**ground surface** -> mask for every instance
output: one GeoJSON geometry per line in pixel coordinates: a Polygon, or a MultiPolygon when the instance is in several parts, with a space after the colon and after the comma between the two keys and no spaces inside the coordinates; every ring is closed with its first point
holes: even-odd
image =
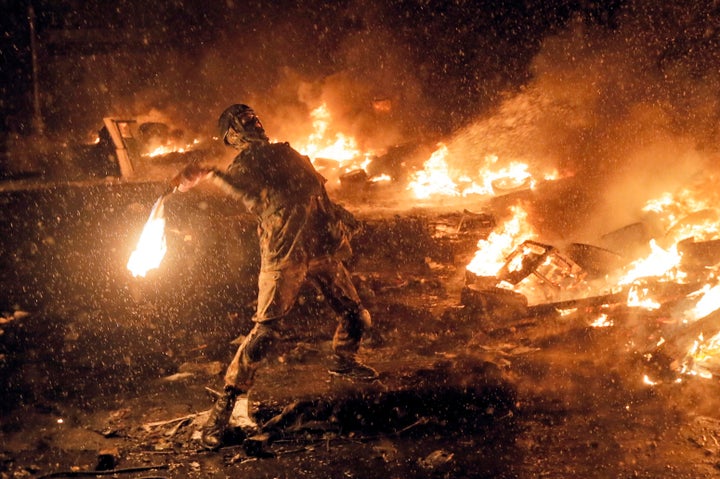
{"type": "Polygon", "coordinates": [[[107,185],[21,190],[2,193],[2,284],[0,336],[0,478],[96,476],[100,468],[113,477],[258,477],[404,478],[408,477],[567,478],[585,477],[700,478],[720,475],[720,419],[717,381],[694,378],[648,386],[641,381],[649,366],[643,354],[669,319],[661,313],[647,315],[620,305],[602,309],[614,324],[600,329],[590,325],[601,310],[587,308],[562,317],[553,311],[514,318],[461,304],[465,265],[485,227],[461,229],[462,211],[413,210],[391,215],[369,207],[353,211],[363,226],[353,241],[357,255],[350,265],[358,290],[374,316],[374,326],[364,342],[363,355],[382,374],[379,382],[361,385],[328,377],[326,370],[334,319],[312,287],[307,289],[289,322],[286,346],[262,368],[249,407],[258,422],[265,422],[293,403],[294,408],[278,438],[253,452],[236,440],[217,452],[200,451],[193,436],[212,400],[204,388],[217,388],[234,347],[229,342],[250,328],[257,261],[253,223],[225,199],[198,191],[170,201],[167,206],[169,254],[161,268],[143,279],[130,277],[124,267],[158,191],[156,185],[107,185]]]}

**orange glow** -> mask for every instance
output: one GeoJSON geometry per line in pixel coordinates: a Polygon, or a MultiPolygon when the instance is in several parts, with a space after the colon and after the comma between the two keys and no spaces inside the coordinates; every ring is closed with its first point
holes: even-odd
{"type": "Polygon", "coordinates": [[[604,314],[601,314],[594,320],[590,323],[590,326],[595,328],[608,327],[613,326],[613,321],[608,318],[607,314],[602,313],[604,314]]]}
{"type": "Polygon", "coordinates": [[[377,99],[372,102],[373,109],[377,112],[387,113],[392,110],[392,101],[389,99],[377,99]]]}
{"type": "Polygon", "coordinates": [[[628,267],[629,269],[619,281],[619,285],[628,285],[640,278],[649,277],[660,278],[670,280],[682,280],[686,275],[677,269],[680,263],[681,257],[677,250],[677,245],[673,245],[666,250],[658,246],[655,240],[650,240],[651,253],[645,258],[635,261],[628,267]]]}
{"type": "MultiPolygon", "coordinates": [[[[530,165],[512,160],[504,166],[499,165],[499,158],[495,155],[488,155],[484,160],[485,166],[479,170],[475,178],[451,169],[448,161],[449,151],[447,146],[443,143],[439,143],[437,148],[423,165],[423,169],[414,173],[408,187],[415,198],[424,199],[436,196],[466,197],[472,195],[479,195],[492,196],[519,189],[531,189],[535,187],[537,182],[530,171],[530,165]]],[[[544,174],[544,180],[554,180],[559,176],[557,170],[544,174]]]]}
{"type": "Polygon", "coordinates": [[[127,267],[134,277],[144,277],[149,270],[158,268],[167,250],[165,231],[164,206],[164,197],[160,197],[156,202],[152,209],[148,219],[144,227],[139,240],[135,249],[128,260],[127,267]]]}
{"type": "Polygon", "coordinates": [[[183,146],[174,145],[174,144],[159,145],[153,150],[144,154],[143,156],[150,157],[154,157],[163,155],[171,153],[182,153],[188,150],[192,149],[192,147],[198,144],[199,140],[195,139],[192,144],[183,146]]]}
{"type": "Polygon", "coordinates": [[[309,135],[305,141],[293,141],[299,152],[310,157],[313,162],[318,159],[333,160],[337,162],[337,167],[345,173],[356,169],[365,169],[372,152],[365,152],[361,151],[355,138],[340,132],[335,132],[331,127],[332,116],[327,106],[324,102],[311,112],[313,132],[309,135]]]}
{"type": "Polygon", "coordinates": [[[495,276],[503,266],[508,255],[525,240],[535,238],[536,234],[532,227],[527,221],[527,212],[519,206],[512,206],[512,218],[504,223],[498,231],[492,231],[486,240],[482,239],[476,244],[478,248],[473,258],[467,266],[468,270],[479,276],[495,276]]]}

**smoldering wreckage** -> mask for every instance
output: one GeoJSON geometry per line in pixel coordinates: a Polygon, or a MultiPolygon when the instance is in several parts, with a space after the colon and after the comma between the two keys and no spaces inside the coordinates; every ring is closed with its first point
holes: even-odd
{"type": "MultiPolygon", "coordinates": [[[[330,193],[355,216],[351,269],[358,291],[373,314],[375,324],[363,344],[363,355],[380,373],[380,380],[361,385],[328,377],[325,366],[335,323],[319,292],[308,287],[288,319],[291,334],[279,356],[268,361],[249,400],[238,404],[232,420],[236,439],[214,454],[200,449],[195,442],[236,336],[250,327],[258,262],[253,223],[234,203],[208,189],[164,198],[164,209],[147,216],[162,190],[160,183],[188,161],[208,160],[204,153],[161,149],[144,144],[136,122],[107,118],[99,143],[87,149],[85,158],[111,159],[94,171],[97,181],[9,182],[2,192],[4,289],[10,299],[0,319],[0,379],[4,396],[0,477],[223,477],[244,474],[254,477],[626,477],[708,477],[720,469],[720,419],[697,399],[717,391],[720,290],[716,274],[720,256],[710,178],[647,205],[643,220],[599,236],[596,242],[551,241],[536,231],[532,216],[548,198],[562,195],[573,179],[558,178],[537,182],[525,168],[517,178],[503,170],[493,190],[448,201],[417,201],[412,208],[398,206],[397,195],[420,187],[425,198],[444,198],[448,191],[426,192],[438,184],[447,190],[447,172],[437,171],[442,146],[401,180],[389,171],[410,168],[411,147],[374,158],[374,168],[348,168],[330,160],[315,159],[315,166],[336,184],[330,193]],[[143,227],[162,219],[163,259],[143,276],[130,275],[128,262],[143,227]]],[[[155,125],[153,139],[168,143],[168,131],[155,125]]]]}

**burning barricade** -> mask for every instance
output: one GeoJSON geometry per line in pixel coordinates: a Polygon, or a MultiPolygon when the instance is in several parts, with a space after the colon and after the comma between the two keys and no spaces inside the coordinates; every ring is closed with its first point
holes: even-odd
{"type": "MultiPolygon", "coordinates": [[[[492,215],[465,213],[461,224],[453,230],[464,242],[473,232],[470,223],[476,223],[490,233],[477,242],[475,255],[468,262],[460,300],[463,306],[496,319],[512,319],[581,310],[592,318],[584,318],[585,324],[596,327],[620,324],[609,307],[638,311],[649,316],[656,332],[648,341],[649,347],[638,346],[638,350],[655,350],[661,337],[667,345],[671,337],[682,343],[680,331],[689,331],[689,326],[710,315],[720,306],[708,306],[716,279],[716,264],[720,263],[720,241],[717,237],[719,218],[706,184],[701,195],[690,189],[648,201],[643,211],[643,219],[598,237],[596,242],[555,245],[543,239],[527,220],[528,214],[520,204],[509,207],[510,218],[500,224],[492,215]],[[703,312],[687,314],[696,304],[703,305],[703,312]]],[[[439,142],[431,153],[417,144],[371,149],[331,126],[329,109],[322,105],[311,112],[312,132],[305,131],[291,143],[310,158],[316,169],[328,179],[328,188],[348,200],[377,201],[379,192],[392,184],[403,205],[464,205],[501,197],[505,201],[537,195],[537,184],[558,184],[572,174],[510,157],[503,158],[484,152],[466,162],[459,160],[467,151],[439,142]],[[445,198],[455,198],[459,203],[444,202],[445,198]]],[[[692,339],[705,338],[696,349],[707,351],[709,342],[720,329],[713,330],[710,319],[692,339]]],[[[154,124],[146,136],[165,138],[168,133],[154,124]]],[[[402,234],[402,240],[417,244],[418,240],[410,234],[402,234]]],[[[687,350],[672,356],[682,358],[687,350]]]]}
{"type": "Polygon", "coordinates": [[[465,306],[478,307],[484,312],[490,314],[498,314],[498,309],[504,309],[501,314],[520,315],[528,315],[530,304],[552,303],[581,297],[587,288],[585,281],[586,273],[576,262],[553,246],[530,240],[525,240],[507,256],[506,260],[494,276],[479,276],[468,270],[466,274],[466,284],[463,290],[461,300],[465,306]]]}
{"type": "Polygon", "coordinates": [[[593,328],[617,326],[628,330],[628,351],[644,359],[655,370],[656,378],[646,377],[646,384],[657,384],[658,379],[677,381],[685,375],[711,377],[720,374],[720,364],[713,357],[720,349],[720,280],[717,273],[720,260],[720,241],[715,237],[717,213],[705,207],[698,212],[668,215],[673,219],[664,225],[656,216],[652,219],[664,227],[649,226],[641,222],[621,228],[600,238],[607,245],[615,245],[620,252],[589,244],[573,243],[561,248],[539,241],[539,236],[528,223],[526,210],[517,205],[511,208],[512,216],[477,243],[478,250],[468,265],[461,295],[461,305],[482,317],[508,323],[551,315],[580,320],[585,327],[593,328]]]}

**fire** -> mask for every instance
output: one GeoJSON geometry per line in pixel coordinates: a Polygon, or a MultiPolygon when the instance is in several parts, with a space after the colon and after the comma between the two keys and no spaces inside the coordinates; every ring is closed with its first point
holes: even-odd
{"type": "Polygon", "coordinates": [[[481,239],[477,245],[478,249],[473,258],[467,266],[468,270],[479,276],[494,276],[504,265],[507,256],[520,244],[525,240],[534,238],[536,234],[527,220],[528,213],[520,206],[511,206],[512,218],[504,223],[500,231],[493,231],[486,240],[481,239]]]}
{"type": "Polygon", "coordinates": [[[134,277],[145,276],[149,270],[158,268],[167,250],[165,231],[164,206],[164,197],[160,197],[154,205],[135,249],[128,260],[127,267],[134,277]]]}
{"type": "Polygon", "coordinates": [[[332,118],[328,106],[324,103],[311,111],[313,131],[304,142],[295,142],[299,151],[313,160],[324,159],[337,161],[339,167],[346,172],[356,169],[364,169],[372,152],[361,152],[356,139],[341,132],[332,132],[330,126],[332,118]]]}
{"type": "Polygon", "coordinates": [[[685,313],[685,320],[689,322],[693,322],[710,314],[719,309],[720,309],[720,283],[712,287],[708,284],[706,284],[698,291],[693,296],[700,296],[700,298],[692,309],[686,312],[685,313]]]}
{"type": "Polygon", "coordinates": [[[386,182],[391,181],[392,178],[389,175],[385,174],[380,174],[371,178],[371,181],[375,183],[382,182],[386,182]]]}
{"type": "Polygon", "coordinates": [[[595,320],[591,322],[590,326],[593,327],[599,328],[604,327],[609,327],[614,325],[613,321],[608,318],[607,314],[603,313],[598,316],[595,320]]]}
{"type": "Polygon", "coordinates": [[[703,364],[707,362],[720,353],[720,332],[706,341],[701,333],[690,348],[680,370],[680,374],[685,374],[702,377],[708,379],[712,378],[712,374],[702,368],[703,364]]]}
{"type": "Polygon", "coordinates": [[[459,196],[457,189],[457,185],[450,177],[447,163],[445,159],[448,152],[447,146],[441,143],[438,148],[424,164],[424,170],[420,171],[415,174],[415,179],[409,184],[408,189],[413,190],[415,197],[419,199],[425,199],[434,194],[441,194],[449,196],[459,196]]]}
{"type": "MultiPolygon", "coordinates": [[[[652,252],[647,258],[633,263],[633,269],[623,278],[625,284],[643,276],[651,276],[664,281],[672,280],[681,281],[688,277],[680,268],[681,256],[678,252],[677,246],[680,241],[687,239],[700,241],[716,239],[719,233],[718,224],[719,214],[712,206],[716,194],[714,186],[711,182],[704,186],[700,185],[695,188],[685,188],[673,194],[666,193],[646,204],[644,211],[652,213],[665,229],[664,244],[671,245],[661,249],[654,241],[650,244],[652,252]]],[[[703,378],[712,378],[712,373],[708,372],[708,362],[720,353],[720,332],[706,340],[701,333],[679,363],[678,373],[703,378]]],[[[708,316],[720,309],[720,285],[708,283],[685,298],[694,301],[694,306],[681,313],[683,324],[690,324],[708,316]]],[[[628,303],[660,306],[648,296],[643,298],[642,293],[648,291],[641,288],[631,288],[628,303]]],[[[714,268],[705,268],[708,279],[712,279],[714,268]]]]}
{"type": "MultiPolygon", "coordinates": [[[[684,188],[675,193],[665,192],[657,198],[649,200],[642,211],[655,213],[665,228],[669,229],[674,225],[687,216],[697,212],[707,211],[712,208],[708,198],[712,195],[708,195],[694,189],[684,188]]],[[[717,227],[704,221],[700,221],[712,231],[717,232],[717,227]]],[[[703,227],[699,223],[695,226],[703,227]]]]}
{"type": "MultiPolygon", "coordinates": [[[[426,199],[432,196],[443,196],[466,197],[472,195],[494,196],[504,191],[526,188],[534,188],[537,182],[529,170],[529,165],[521,162],[511,161],[505,166],[498,166],[499,158],[495,155],[488,155],[484,160],[485,166],[478,171],[476,177],[482,179],[480,183],[468,175],[452,171],[447,160],[450,151],[445,143],[439,143],[437,148],[423,165],[423,169],[414,173],[407,189],[411,191],[416,199],[426,199]]],[[[544,180],[550,180],[557,179],[558,174],[555,170],[544,174],[544,180]]]]}
{"type": "Polygon", "coordinates": [[[638,284],[633,284],[628,291],[627,305],[631,307],[636,307],[651,310],[659,309],[662,305],[651,297],[649,293],[650,292],[649,288],[638,284]]]}
{"type": "MultiPolygon", "coordinates": [[[[720,281],[717,274],[720,264],[707,264],[700,269],[696,259],[716,254],[716,242],[699,252],[681,247],[681,242],[717,240],[720,232],[720,212],[712,207],[712,202],[698,197],[715,198],[714,184],[703,190],[683,190],[676,194],[665,194],[647,203],[644,209],[663,233],[648,243],[650,253],[626,266],[614,279],[613,287],[620,286],[627,291],[626,305],[651,310],[664,309],[663,315],[653,316],[661,324],[687,325],[709,317],[701,326],[709,325],[710,330],[699,336],[685,354],[672,363],[680,382],[680,374],[704,378],[713,377],[720,366],[716,357],[720,357],[720,332],[711,328],[718,323],[713,315],[720,311],[720,281]],[[697,281],[707,283],[668,308],[664,300],[658,300],[658,293],[673,295],[666,300],[677,301],[677,294],[697,281]],[[697,256],[683,262],[682,251],[690,251],[697,256]],[[661,283],[685,283],[684,288],[668,288],[661,283]],[[666,314],[681,316],[678,321],[667,321],[666,314]]],[[[513,209],[513,217],[477,244],[477,251],[466,268],[479,277],[520,278],[514,272],[528,270],[523,263],[525,256],[525,243],[543,245],[529,240],[536,236],[532,228],[527,226],[527,214],[518,206],[513,209]]],[[[437,184],[455,196],[462,195],[462,182],[452,175],[447,159],[448,149],[441,145],[417,176],[414,186],[426,197],[433,193],[431,178],[440,178],[437,184]]],[[[522,286],[528,282],[523,279],[519,282],[500,282],[495,286],[511,288],[524,295],[529,304],[534,304],[536,295],[541,301],[547,300],[533,290],[522,286]]],[[[595,328],[606,328],[614,325],[612,318],[605,313],[588,319],[589,325],[595,328]]],[[[532,176],[518,174],[517,182],[532,181],[532,176]]],[[[659,383],[646,375],[642,381],[650,386],[659,383]]],[[[562,317],[573,313],[573,309],[559,311],[562,317]]],[[[662,336],[655,344],[659,347],[667,342],[662,336]]],[[[533,275],[545,267],[544,263],[533,270],[533,275]]],[[[520,173],[530,171],[520,167],[520,173]]],[[[563,283],[560,290],[567,289],[563,283]]],[[[584,292],[584,284],[579,289],[584,292]]]]}
{"type": "MultiPolygon", "coordinates": [[[[453,168],[448,161],[449,151],[446,144],[438,143],[437,148],[424,163],[423,169],[413,173],[407,188],[418,199],[427,199],[434,196],[465,197],[472,195],[492,196],[512,190],[534,188],[537,183],[536,177],[548,181],[555,180],[559,176],[557,170],[547,171],[541,176],[531,172],[528,164],[517,161],[506,161],[501,163],[497,155],[487,155],[484,159],[484,164],[474,176],[453,168]]],[[[340,175],[356,170],[363,170],[367,172],[367,167],[376,156],[377,151],[361,147],[355,138],[340,131],[333,123],[331,111],[326,103],[322,103],[310,112],[312,131],[308,134],[295,139],[291,142],[299,152],[309,157],[317,169],[328,178],[332,177],[332,170],[337,169],[340,175]]],[[[374,176],[368,179],[374,182],[390,179],[388,175],[380,174],[378,179],[374,176]]]]}
{"type": "MultiPolygon", "coordinates": [[[[680,369],[680,374],[686,374],[708,378],[712,377],[712,374],[703,370],[703,364],[709,361],[720,353],[720,331],[706,341],[702,332],[697,338],[686,354],[680,369]]],[[[706,284],[702,289],[689,296],[700,296],[700,298],[692,309],[685,312],[685,321],[689,323],[694,322],[711,314],[720,309],[720,283],[712,287],[706,284]]]]}
{"type": "Polygon", "coordinates": [[[658,384],[659,383],[651,379],[650,378],[646,373],[643,377],[643,383],[647,385],[653,386],[658,384]]]}
{"type": "MultiPolygon", "coordinates": [[[[718,213],[713,209],[708,207],[708,201],[695,198],[701,196],[700,192],[689,189],[684,189],[674,194],[665,193],[647,202],[643,210],[652,214],[665,230],[662,242],[665,246],[660,246],[654,238],[649,244],[651,252],[647,257],[635,261],[628,267],[619,281],[620,285],[631,285],[628,296],[628,306],[658,309],[661,305],[650,296],[648,289],[635,284],[639,278],[653,278],[659,281],[666,281],[684,282],[688,276],[681,268],[682,255],[678,250],[678,243],[684,239],[702,240],[715,239],[718,234],[718,213]]],[[[685,313],[685,321],[692,322],[720,308],[720,285],[713,288],[706,286],[694,294],[703,296],[693,309],[685,313]]]]}
{"type": "Polygon", "coordinates": [[[649,244],[651,252],[647,257],[634,262],[629,266],[629,270],[619,281],[619,285],[628,285],[640,278],[651,277],[656,277],[671,280],[682,280],[685,274],[677,269],[680,263],[681,255],[678,251],[676,243],[666,250],[657,245],[657,242],[653,239],[649,244]]]}
{"type": "Polygon", "coordinates": [[[685,188],[673,194],[665,193],[658,197],[647,202],[643,210],[654,215],[656,219],[666,231],[665,243],[679,242],[685,239],[692,238],[697,241],[709,240],[717,237],[720,232],[720,214],[713,206],[713,200],[716,194],[714,183],[710,185],[700,185],[696,188],[685,188]]]}
{"type": "Polygon", "coordinates": [[[197,139],[194,139],[192,143],[184,146],[180,146],[173,144],[168,144],[160,145],[156,147],[151,151],[144,153],[143,156],[150,157],[154,157],[172,153],[183,153],[191,149],[195,146],[201,142],[197,139]]]}

